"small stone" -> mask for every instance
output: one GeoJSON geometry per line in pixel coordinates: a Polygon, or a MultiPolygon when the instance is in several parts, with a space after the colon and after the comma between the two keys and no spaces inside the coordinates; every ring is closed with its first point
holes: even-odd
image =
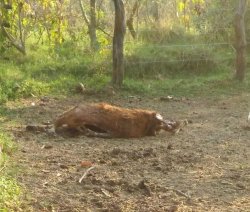
{"type": "Polygon", "coordinates": [[[172,96],[168,96],[166,97],[160,97],[160,101],[169,101],[173,100],[173,97],[172,96]]]}
{"type": "Polygon", "coordinates": [[[157,166],[156,165],[155,170],[160,171],[163,169],[159,166],[157,166]]]}
{"type": "Polygon", "coordinates": [[[44,182],[43,185],[43,187],[45,187],[49,185],[49,183],[48,182],[44,182]]]}
{"type": "Polygon", "coordinates": [[[151,196],[151,190],[147,183],[146,184],[145,180],[141,180],[138,185],[139,188],[144,190],[146,195],[151,196]]]}
{"type": "Polygon", "coordinates": [[[246,189],[246,186],[245,185],[241,183],[237,183],[236,186],[241,189],[246,189]]]}
{"type": "Polygon", "coordinates": [[[63,169],[68,169],[68,166],[63,164],[60,164],[59,167],[63,169]]]}
{"type": "Polygon", "coordinates": [[[48,102],[49,101],[49,97],[45,96],[41,98],[40,101],[44,102],[48,102]]]}
{"type": "Polygon", "coordinates": [[[75,90],[77,93],[84,93],[86,90],[85,86],[81,83],[78,83],[78,85],[76,85],[75,90]]]}
{"type": "Polygon", "coordinates": [[[166,210],[169,212],[174,212],[178,210],[178,206],[175,205],[170,207],[166,210]]]}
{"type": "Polygon", "coordinates": [[[167,147],[168,150],[173,150],[173,145],[171,144],[170,143],[167,147]]]}
{"type": "Polygon", "coordinates": [[[42,124],[45,125],[51,125],[51,121],[43,121],[42,124]]]}
{"type": "Polygon", "coordinates": [[[100,159],[99,162],[101,164],[106,164],[107,163],[104,159],[100,159]]]}
{"type": "Polygon", "coordinates": [[[154,152],[152,148],[148,148],[144,150],[143,155],[144,157],[148,157],[154,154],[154,152]]]}
{"type": "Polygon", "coordinates": [[[113,166],[117,166],[118,164],[118,162],[113,160],[112,162],[111,160],[111,165],[113,166]]]}
{"type": "Polygon", "coordinates": [[[117,155],[121,153],[122,152],[121,149],[116,147],[117,148],[114,148],[111,152],[111,154],[116,156],[117,155]]]}

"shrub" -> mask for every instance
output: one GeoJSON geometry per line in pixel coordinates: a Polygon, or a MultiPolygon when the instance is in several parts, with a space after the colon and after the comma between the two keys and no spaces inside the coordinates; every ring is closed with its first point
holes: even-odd
{"type": "Polygon", "coordinates": [[[219,65],[217,61],[218,55],[215,54],[214,49],[208,46],[198,45],[196,47],[195,43],[194,46],[190,45],[164,45],[166,46],[158,45],[142,45],[134,48],[133,51],[128,52],[126,57],[125,64],[126,75],[130,77],[142,78],[146,78],[159,75],[166,76],[180,74],[205,74],[213,71],[218,69],[219,65]]]}

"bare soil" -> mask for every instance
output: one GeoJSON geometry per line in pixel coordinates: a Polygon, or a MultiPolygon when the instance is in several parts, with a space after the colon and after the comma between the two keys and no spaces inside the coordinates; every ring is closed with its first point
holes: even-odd
{"type": "Polygon", "coordinates": [[[24,211],[103,211],[123,212],[140,211],[144,212],[167,211],[250,211],[250,131],[247,122],[247,117],[250,110],[250,94],[242,94],[235,96],[227,96],[215,98],[198,98],[194,99],[180,98],[162,102],[158,99],[142,99],[134,97],[126,98],[88,98],[81,96],[64,99],[57,99],[50,97],[45,97],[41,99],[30,99],[8,104],[9,112],[15,114],[12,120],[5,120],[6,128],[11,131],[19,145],[18,152],[13,156],[20,170],[17,177],[24,189],[24,211]],[[67,138],[40,133],[33,133],[25,131],[25,125],[30,124],[39,124],[53,120],[59,114],[78,103],[87,102],[98,102],[103,101],[124,107],[156,110],[166,118],[171,118],[176,120],[188,119],[190,124],[177,134],[173,135],[163,132],[155,137],[146,137],[139,139],[107,139],[82,137],[72,138],[67,138]],[[94,167],[79,184],[78,181],[89,167],[83,167],[80,163],[87,164],[92,163],[94,167]]]}

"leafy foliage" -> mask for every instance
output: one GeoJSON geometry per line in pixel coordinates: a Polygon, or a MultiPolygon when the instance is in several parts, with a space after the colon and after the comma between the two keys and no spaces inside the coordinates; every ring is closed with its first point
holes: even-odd
{"type": "Polygon", "coordinates": [[[15,180],[12,179],[2,175],[0,177],[0,191],[1,189],[0,198],[0,210],[3,211],[10,211],[8,210],[13,209],[15,210],[20,204],[20,199],[19,201],[20,195],[21,193],[20,188],[15,180]]]}
{"type": "MultiPolygon", "coordinates": [[[[72,91],[75,85],[80,82],[85,84],[88,88],[100,90],[102,86],[109,82],[112,68],[112,46],[113,14],[113,4],[96,0],[97,35],[100,46],[98,52],[93,53],[89,46],[88,28],[83,19],[80,8],[79,1],[59,0],[39,0],[37,1],[23,1],[22,16],[21,20],[28,52],[28,56],[21,56],[7,47],[6,40],[2,35],[1,41],[6,47],[1,57],[0,71],[0,96],[1,102],[22,97],[45,95],[50,93],[57,94],[65,94],[72,91]]],[[[134,22],[137,35],[135,40],[127,33],[125,48],[125,75],[130,82],[136,79],[153,79],[157,80],[176,76],[184,78],[188,76],[198,76],[210,74],[216,74],[222,70],[227,70],[229,75],[233,67],[234,53],[231,45],[233,32],[232,27],[234,1],[184,0],[172,1],[154,0],[156,1],[142,0],[139,8],[134,17],[134,22]]],[[[19,1],[13,0],[11,10],[7,10],[1,7],[2,18],[10,22],[10,32],[18,38],[18,15],[17,10],[19,1]]],[[[90,14],[89,2],[83,2],[86,15],[90,14]]],[[[129,4],[124,1],[128,15],[133,8],[133,4],[129,4]]]]}
{"type": "Polygon", "coordinates": [[[1,152],[0,157],[1,155],[0,160],[0,166],[1,166],[5,163],[7,156],[11,154],[16,148],[16,146],[12,140],[9,136],[1,132],[0,133],[0,142],[1,152]]]}
{"type": "Polygon", "coordinates": [[[0,155],[0,168],[1,172],[0,179],[0,210],[3,211],[9,211],[10,209],[14,209],[18,207],[20,203],[19,200],[21,192],[20,188],[16,181],[11,176],[6,173],[4,169],[7,169],[6,164],[8,161],[8,157],[16,148],[16,146],[9,136],[1,132],[0,133],[0,146],[1,150],[0,155]]]}

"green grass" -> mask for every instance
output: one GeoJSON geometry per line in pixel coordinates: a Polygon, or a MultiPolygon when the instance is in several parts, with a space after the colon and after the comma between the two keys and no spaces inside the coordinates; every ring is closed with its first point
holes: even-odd
{"type": "MultiPolygon", "coordinates": [[[[199,46],[194,48],[186,47],[182,49],[178,47],[162,48],[159,44],[157,48],[152,44],[139,43],[135,44],[131,43],[126,46],[125,80],[122,92],[128,92],[146,95],[162,95],[171,93],[174,95],[197,95],[212,91],[221,93],[226,92],[230,92],[234,89],[245,89],[249,88],[249,77],[246,78],[246,83],[241,84],[233,81],[231,72],[233,64],[233,54],[228,48],[218,49],[210,47],[199,46]],[[205,61],[201,60],[205,57],[205,61]]],[[[100,90],[111,81],[112,64],[111,51],[102,50],[94,54],[88,50],[84,50],[74,43],[70,45],[67,43],[60,48],[54,49],[44,46],[38,49],[30,48],[28,56],[17,55],[15,52],[8,52],[8,60],[4,59],[0,59],[0,102],[3,103],[7,101],[25,97],[48,95],[73,95],[75,86],[81,81],[88,89],[95,90],[100,90]]]]}
{"type": "Polygon", "coordinates": [[[6,160],[6,159],[8,156],[9,155],[14,151],[15,151],[16,147],[15,143],[14,143],[10,137],[5,134],[0,132],[0,143],[1,151],[0,166],[3,166],[5,164],[6,160]]]}
{"type": "Polygon", "coordinates": [[[1,149],[0,158],[0,205],[0,211],[6,211],[14,210],[14,211],[18,208],[20,204],[20,200],[21,190],[17,182],[10,172],[11,166],[10,168],[9,157],[15,150],[16,146],[10,137],[3,133],[0,133],[0,145],[1,149]]]}
{"type": "Polygon", "coordinates": [[[192,97],[199,96],[208,96],[229,95],[238,94],[242,92],[249,92],[250,88],[250,77],[248,73],[244,82],[239,82],[233,79],[232,73],[228,73],[227,70],[222,71],[218,73],[212,73],[204,75],[196,76],[176,76],[171,78],[163,77],[159,80],[153,79],[145,79],[139,81],[136,79],[127,78],[124,83],[123,89],[125,92],[147,96],[165,96],[169,95],[180,96],[192,97]]]}
{"type": "MultiPolygon", "coordinates": [[[[235,92],[249,89],[249,76],[246,77],[245,83],[239,83],[232,80],[232,71],[234,64],[235,53],[231,47],[227,45],[202,45],[209,42],[202,35],[186,32],[184,28],[177,25],[172,27],[153,26],[153,31],[149,26],[144,26],[143,30],[139,30],[138,40],[125,43],[125,77],[123,89],[120,90],[121,93],[130,93],[144,95],[167,95],[165,94],[192,96],[206,94],[219,94],[235,92]]],[[[112,48],[108,47],[102,48],[96,53],[91,52],[88,47],[87,39],[76,41],[67,40],[60,46],[54,47],[47,44],[41,45],[36,44],[34,38],[30,40],[27,47],[28,55],[24,57],[12,49],[7,49],[0,58],[0,103],[12,100],[34,96],[53,95],[73,95],[75,87],[78,83],[83,83],[87,89],[100,91],[111,81],[112,69],[112,48]]],[[[100,35],[101,46],[110,45],[112,40],[102,39],[100,35]]]]}
{"type": "Polygon", "coordinates": [[[15,180],[9,176],[1,175],[0,178],[0,191],[1,189],[0,198],[0,211],[11,211],[9,210],[16,211],[13,209],[17,209],[19,207],[20,203],[20,199],[21,191],[19,186],[15,180]]]}
{"type": "Polygon", "coordinates": [[[60,49],[52,50],[48,48],[40,48],[39,50],[31,48],[28,56],[16,55],[16,53],[10,52],[4,58],[0,59],[0,102],[4,103],[9,100],[17,99],[23,97],[28,97],[33,96],[69,94],[79,82],[83,83],[87,88],[96,89],[101,89],[109,80],[108,75],[111,69],[111,63],[107,63],[109,55],[110,54],[101,52],[96,54],[79,49],[78,46],[73,44],[69,47],[62,46],[60,49]],[[75,49],[73,52],[71,48],[75,49]]]}

